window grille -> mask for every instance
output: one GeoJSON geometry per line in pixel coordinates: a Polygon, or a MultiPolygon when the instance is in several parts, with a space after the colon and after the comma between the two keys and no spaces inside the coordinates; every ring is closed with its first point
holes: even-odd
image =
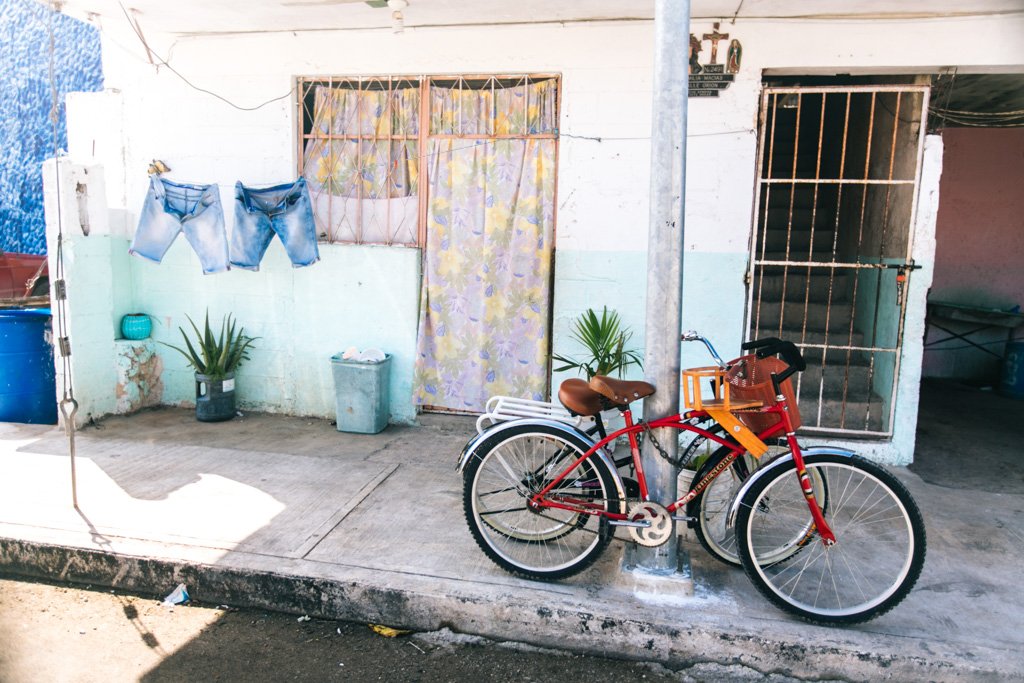
{"type": "Polygon", "coordinates": [[[469,146],[476,140],[557,138],[559,81],[556,75],[515,75],[507,76],[299,78],[299,173],[307,179],[320,241],[344,243],[423,246],[427,203],[430,139],[462,140],[469,146]]]}
{"type": "Polygon", "coordinates": [[[833,435],[873,437],[892,437],[907,298],[907,282],[913,271],[912,242],[928,101],[928,87],[911,85],[836,85],[832,86],[766,87],[763,94],[758,164],[757,213],[748,276],[748,338],[777,336],[794,341],[806,357],[807,369],[794,380],[805,431],[833,435]]]}

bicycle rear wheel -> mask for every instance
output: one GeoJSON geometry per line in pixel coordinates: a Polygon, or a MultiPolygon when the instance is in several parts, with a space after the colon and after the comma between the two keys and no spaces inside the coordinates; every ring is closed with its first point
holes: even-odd
{"type": "Polygon", "coordinates": [[[614,533],[600,512],[622,512],[623,507],[613,473],[602,459],[593,456],[572,467],[563,480],[547,494],[547,500],[570,508],[544,507],[534,510],[527,505],[530,498],[579,459],[592,445],[587,440],[546,425],[524,424],[504,431],[502,439],[481,449],[466,466],[464,480],[464,512],[471,531],[478,545],[491,560],[509,572],[533,578],[549,580],[577,573],[591,564],[611,540],[614,533]]]}
{"type": "MultiPolygon", "coordinates": [[[[697,539],[709,554],[723,563],[737,567],[741,566],[736,544],[736,536],[727,519],[731,504],[740,488],[757,466],[757,461],[747,453],[739,456],[713,479],[704,490],[687,504],[687,515],[695,520],[691,523],[697,539]]],[[[722,462],[733,452],[728,446],[721,446],[710,456],[693,477],[694,486],[709,473],[723,467],[722,462]]]]}
{"type": "Polygon", "coordinates": [[[926,552],[925,530],[920,511],[908,491],[893,475],[874,463],[856,456],[817,454],[803,458],[809,474],[822,480],[827,489],[827,502],[822,514],[836,537],[836,543],[828,547],[817,534],[793,465],[780,467],[756,480],[741,500],[736,521],[737,547],[746,573],[761,593],[777,606],[802,618],[821,623],[859,623],[888,612],[906,597],[920,575],[926,552]],[[788,546],[803,550],[780,557],[778,548],[788,546]]]}

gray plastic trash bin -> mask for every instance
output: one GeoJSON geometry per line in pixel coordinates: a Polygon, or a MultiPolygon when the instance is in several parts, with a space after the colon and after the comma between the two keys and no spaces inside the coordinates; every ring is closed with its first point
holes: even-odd
{"type": "Polygon", "coordinates": [[[331,357],[336,399],[337,431],[361,433],[378,433],[387,426],[389,417],[389,381],[391,354],[385,354],[384,360],[377,362],[366,362],[343,359],[341,352],[331,357]]]}

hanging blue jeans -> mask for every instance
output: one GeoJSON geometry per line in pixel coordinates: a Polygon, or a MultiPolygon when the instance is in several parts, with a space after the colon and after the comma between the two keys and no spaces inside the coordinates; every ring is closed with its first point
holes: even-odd
{"type": "Polygon", "coordinates": [[[217,184],[199,185],[173,182],[152,175],[143,206],[137,231],[128,253],[159,263],[180,232],[184,232],[186,238],[198,256],[205,274],[228,271],[228,245],[219,190],[217,184]]]}
{"type": "Polygon", "coordinates": [[[262,189],[249,188],[237,182],[235,188],[235,222],[231,242],[231,266],[255,271],[259,269],[259,264],[274,235],[278,236],[294,267],[309,266],[319,260],[315,223],[305,179],[300,177],[296,182],[262,189]]]}

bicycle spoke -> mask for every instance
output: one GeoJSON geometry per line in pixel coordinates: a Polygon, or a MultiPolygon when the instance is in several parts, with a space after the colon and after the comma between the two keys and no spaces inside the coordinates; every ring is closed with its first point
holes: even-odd
{"type": "Polygon", "coordinates": [[[524,434],[512,436],[494,446],[473,463],[472,475],[467,472],[467,517],[480,545],[495,561],[511,570],[541,577],[569,573],[588,562],[608,541],[600,514],[608,509],[610,492],[599,470],[603,465],[589,460],[574,463],[583,453],[582,447],[544,429],[525,426],[524,434]],[[533,502],[537,494],[557,479],[558,483],[541,498],[533,502]]]}
{"type": "Polygon", "coordinates": [[[821,484],[820,508],[837,541],[828,545],[816,534],[816,540],[800,545],[802,552],[796,559],[785,557],[773,562],[772,549],[795,533],[814,531],[804,494],[793,482],[792,470],[776,472],[746,495],[740,510],[742,532],[737,534],[748,575],[775,604],[811,619],[826,621],[860,621],[901,601],[919,572],[924,550],[916,547],[913,525],[920,523],[908,513],[907,505],[896,492],[901,485],[877,466],[836,456],[808,457],[807,469],[821,484]]]}

